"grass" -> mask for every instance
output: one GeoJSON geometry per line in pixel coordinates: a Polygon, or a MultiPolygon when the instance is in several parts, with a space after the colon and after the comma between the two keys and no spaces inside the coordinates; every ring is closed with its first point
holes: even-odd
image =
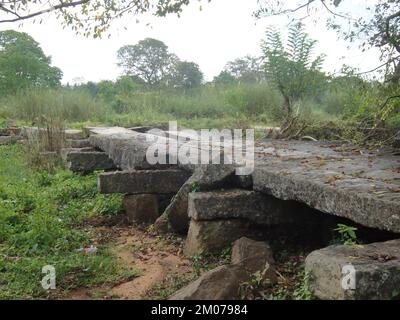
{"type": "Polygon", "coordinates": [[[64,292],[81,286],[111,284],[133,276],[132,272],[119,263],[111,253],[108,244],[96,244],[98,251],[93,254],[87,254],[83,249],[93,244],[93,230],[89,227],[81,227],[81,222],[89,218],[118,214],[121,209],[121,195],[102,195],[97,193],[95,174],[83,177],[58,168],[53,174],[43,171],[35,171],[30,168],[25,160],[25,152],[22,145],[17,145],[0,147],[0,299],[26,299],[51,297],[51,293],[42,288],[40,282],[43,276],[41,267],[52,264],[56,270],[57,292],[64,292]]]}

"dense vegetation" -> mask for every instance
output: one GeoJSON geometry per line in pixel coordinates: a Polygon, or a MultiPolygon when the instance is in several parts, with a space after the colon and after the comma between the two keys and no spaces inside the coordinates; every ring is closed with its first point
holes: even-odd
{"type": "Polygon", "coordinates": [[[132,276],[132,271],[125,270],[109,251],[106,244],[97,244],[97,252],[93,255],[84,250],[93,244],[94,233],[89,225],[82,224],[89,219],[102,216],[119,214],[121,207],[121,197],[117,195],[108,196],[97,194],[96,175],[78,176],[59,168],[51,174],[46,171],[34,171],[26,163],[22,145],[0,147],[0,299],[46,297],[49,293],[41,288],[42,267],[46,265],[54,265],[57,271],[57,287],[60,292],[85,285],[114,283],[132,276]]]}
{"type": "MultiPolygon", "coordinates": [[[[132,126],[177,120],[182,125],[195,128],[228,127],[281,126],[283,137],[296,138],[311,132],[315,137],[363,141],[364,128],[396,128],[400,127],[399,99],[395,96],[398,85],[364,79],[349,67],[344,68],[342,76],[333,77],[320,70],[324,55],[315,56],[313,52],[315,42],[305,32],[301,23],[291,25],[288,40],[275,30],[269,29],[262,44],[262,57],[247,56],[227,63],[225,69],[211,82],[205,83],[199,66],[193,62],[181,61],[163,42],[153,39],[145,39],[134,45],[122,47],[117,54],[125,74],[115,81],[90,82],[72,86],[56,86],[61,72],[56,72],[57,78],[48,77],[57,69],[50,65],[50,60],[43,55],[37,58],[42,69],[34,67],[38,74],[34,77],[28,72],[21,72],[16,82],[5,73],[13,65],[33,65],[31,56],[8,55],[6,49],[0,50],[0,58],[6,55],[9,62],[2,77],[9,87],[0,98],[0,118],[16,119],[26,124],[37,124],[56,119],[70,126],[81,126],[85,124],[98,124],[132,126]],[[341,128],[329,136],[325,128],[341,128]],[[47,78],[47,82],[37,80],[47,78]]],[[[0,40],[11,34],[16,40],[12,43],[19,48],[24,45],[29,36],[15,32],[1,32],[0,40]]],[[[34,44],[37,52],[42,53],[40,47],[30,38],[28,49],[34,44]]],[[[393,142],[385,137],[385,142],[393,142]]]]}

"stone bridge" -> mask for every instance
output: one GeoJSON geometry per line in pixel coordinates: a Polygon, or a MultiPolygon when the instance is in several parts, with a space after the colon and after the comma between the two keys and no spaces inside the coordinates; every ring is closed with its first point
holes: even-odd
{"type": "MultiPolygon", "coordinates": [[[[147,133],[155,127],[131,128],[86,128],[80,139],[69,139],[69,147],[61,152],[71,170],[79,172],[107,171],[99,174],[99,190],[103,193],[125,193],[124,205],[130,221],[153,223],[161,233],[171,231],[187,234],[185,253],[191,255],[209,252],[217,252],[243,236],[256,239],[262,234],[272,238],[283,231],[295,239],[311,238],[323,240],[338,222],[353,223],[371,233],[382,231],[381,238],[392,241],[371,243],[360,246],[332,246],[312,252],[306,259],[306,269],[311,273],[313,293],[323,299],[391,299],[400,287],[400,199],[400,150],[388,148],[377,150],[330,142],[315,142],[272,140],[263,140],[255,142],[253,166],[254,170],[246,176],[236,174],[239,163],[202,165],[184,162],[165,146],[185,146],[186,152],[198,155],[205,151],[222,159],[226,151],[220,143],[200,140],[198,136],[179,131],[168,131],[162,125],[157,132],[147,133]],[[343,288],[343,267],[352,265],[356,271],[356,287],[343,288]],[[146,156],[149,147],[153,147],[156,140],[160,145],[156,154],[170,159],[169,163],[152,163],[146,156]]],[[[200,289],[192,287],[174,297],[178,298],[193,298],[200,289]]],[[[201,286],[201,278],[196,285],[201,286]]]]}

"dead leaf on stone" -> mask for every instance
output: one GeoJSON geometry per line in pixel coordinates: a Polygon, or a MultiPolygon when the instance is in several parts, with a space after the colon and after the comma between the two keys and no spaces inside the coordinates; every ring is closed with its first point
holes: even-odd
{"type": "Polygon", "coordinates": [[[339,176],[330,175],[326,176],[326,178],[325,183],[328,184],[335,185],[336,181],[341,179],[341,177],[339,176]]]}
{"type": "Polygon", "coordinates": [[[316,166],[319,168],[328,164],[327,163],[325,160],[321,159],[317,161],[316,166]]]}

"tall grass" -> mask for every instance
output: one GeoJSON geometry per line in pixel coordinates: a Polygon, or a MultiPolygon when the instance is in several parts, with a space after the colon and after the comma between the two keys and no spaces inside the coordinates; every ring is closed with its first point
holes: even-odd
{"type": "Polygon", "coordinates": [[[262,120],[267,122],[274,121],[280,118],[282,100],[280,94],[274,89],[264,84],[258,85],[237,85],[221,88],[206,86],[184,92],[172,89],[166,90],[142,91],[134,91],[122,94],[116,94],[113,99],[103,100],[100,95],[95,97],[83,89],[30,89],[20,93],[0,99],[0,118],[24,119],[27,124],[38,124],[42,118],[64,121],[69,125],[78,123],[85,124],[100,124],[126,126],[146,125],[173,120],[194,127],[230,127],[262,120]]]}
{"type": "Polygon", "coordinates": [[[83,91],[62,89],[39,89],[28,89],[20,92],[15,95],[4,97],[0,102],[0,116],[8,118],[21,119],[31,122],[36,123],[41,117],[45,117],[49,119],[60,119],[68,122],[83,121],[90,119],[95,120],[111,110],[108,106],[93,98],[89,93],[83,91]]]}

